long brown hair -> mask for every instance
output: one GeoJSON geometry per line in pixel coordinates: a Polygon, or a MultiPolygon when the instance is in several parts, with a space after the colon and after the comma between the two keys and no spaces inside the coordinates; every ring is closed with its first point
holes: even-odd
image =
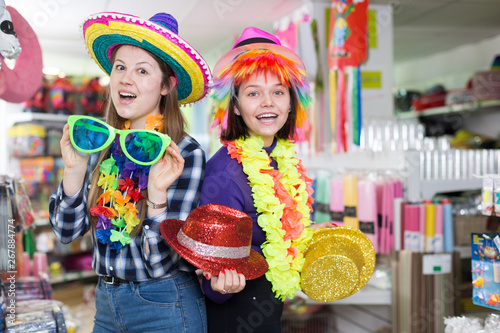
{"type": "MultiPolygon", "coordinates": [[[[178,104],[177,89],[176,85],[172,87],[170,78],[175,76],[174,71],[161,58],[146,50],[156,61],[162,72],[162,83],[163,87],[167,87],[169,91],[168,95],[161,96],[159,107],[161,113],[164,117],[164,128],[163,132],[169,135],[173,141],[177,143],[186,136],[186,122],[178,104]]],[[[97,185],[100,175],[99,166],[109,155],[109,147],[100,152],[97,164],[91,174],[91,180],[88,200],[87,204],[88,216],[96,224],[96,219],[90,213],[90,208],[97,204],[97,198],[102,194],[103,190],[97,185]]],[[[105,105],[106,122],[115,128],[122,129],[127,119],[119,116],[113,103],[110,96],[105,105]]],[[[138,234],[147,210],[146,205],[146,200],[142,200],[137,207],[140,212],[140,221],[139,228],[135,228],[131,234],[132,237],[138,234]]],[[[112,53],[112,63],[114,63],[117,50],[122,46],[117,46],[112,53]]],[[[147,199],[147,189],[142,191],[142,195],[147,199]]],[[[110,91],[108,86],[108,96],[110,91]]]]}
{"type": "MultiPolygon", "coordinates": [[[[222,130],[220,137],[222,141],[230,141],[238,139],[242,137],[246,138],[250,137],[249,130],[243,119],[243,117],[235,115],[235,108],[241,109],[237,98],[240,86],[239,85],[231,88],[234,90],[230,93],[232,94],[229,100],[229,104],[227,114],[227,120],[228,124],[226,129],[222,130]]],[[[296,121],[298,104],[296,95],[292,88],[288,88],[290,97],[290,109],[291,111],[288,116],[287,120],[281,129],[277,132],[275,136],[280,139],[288,139],[293,137],[295,133],[295,125],[296,121]]]]}

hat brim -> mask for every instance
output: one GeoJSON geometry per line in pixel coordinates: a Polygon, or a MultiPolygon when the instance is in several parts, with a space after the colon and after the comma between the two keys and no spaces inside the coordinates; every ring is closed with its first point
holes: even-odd
{"type": "Polygon", "coordinates": [[[285,47],[276,44],[264,43],[254,43],[237,47],[228,52],[222,56],[216,64],[213,70],[215,76],[222,69],[233,62],[239,55],[247,51],[258,49],[266,49],[279,54],[294,61],[300,69],[305,70],[305,67],[300,57],[291,50],[285,47]]]}
{"type": "Polygon", "coordinates": [[[89,53],[103,71],[109,75],[112,69],[111,58],[112,51],[117,45],[125,44],[137,46],[151,52],[159,57],[169,65],[177,76],[178,86],[178,98],[179,104],[189,104],[200,100],[207,94],[211,80],[211,72],[206,62],[196,50],[188,43],[176,34],[159,24],[130,15],[110,12],[104,12],[92,16],[86,20],[83,26],[83,34],[89,53]]]}
{"type": "MultiPolygon", "coordinates": [[[[326,301],[332,301],[350,296],[359,291],[368,281],[371,277],[375,267],[376,257],[374,247],[371,241],[364,233],[357,229],[346,226],[338,226],[340,227],[327,228],[323,228],[316,230],[311,240],[307,245],[304,254],[307,263],[307,253],[314,250],[322,245],[325,241],[334,243],[339,242],[340,244],[342,238],[351,245],[356,246],[363,257],[363,262],[359,271],[359,277],[355,286],[349,287],[349,291],[345,293],[337,293],[326,301]]],[[[323,296],[319,296],[319,300],[323,301],[323,296]]],[[[349,261],[356,262],[348,258],[345,257],[349,261]]],[[[331,255],[335,256],[339,253],[334,253],[331,255]]],[[[339,260],[337,257],[335,260],[339,260]]]]}
{"type": "Polygon", "coordinates": [[[351,295],[360,290],[368,281],[371,277],[375,268],[376,258],[375,250],[372,242],[363,232],[358,229],[346,226],[337,226],[339,227],[328,228],[324,228],[328,230],[320,230],[319,234],[323,237],[327,235],[334,237],[345,237],[349,239],[359,246],[361,252],[364,258],[364,264],[360,272],[360,279],[357,287],[352,290],[351,295]]]}
{"type": "Polygon", "coordinates": [[[264,257],[255,250],[251,249],[249,257],[240,259],[232,259],[206,256],[196,253],[180,244],[177,238],[178,233],[184,223],[184,221],[172,219],[168,219],[161,222],[160,229],[162,236],[175,251],[183,258],[198,268],[199,268],[216,276],[218,276],[221,271],[228,267],[233,267],[240,273],[244,275],[246,280],[250,280],[255,279],[265,274],[268,269],[268,264],[264,257]]]}

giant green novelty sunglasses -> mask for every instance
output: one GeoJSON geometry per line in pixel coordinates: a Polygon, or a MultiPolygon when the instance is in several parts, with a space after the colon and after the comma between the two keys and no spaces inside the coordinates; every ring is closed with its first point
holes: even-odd
{"type": "Polygon", "coordinates": [[[167,147],[170,143],[171,139],[168,135],[151,130],[143,129],[123,130],[119,130],[100,120],[92,117],[86,116],[72,115],[68,119],[70,138],[73,146],[78,150],[85,153],[91,153],[103,150],[111,144],[118,133],[120,136],[119,141],[123,152],[132,161],[138,164],[147,166],[155,163],[161,158],[167,147]]]}

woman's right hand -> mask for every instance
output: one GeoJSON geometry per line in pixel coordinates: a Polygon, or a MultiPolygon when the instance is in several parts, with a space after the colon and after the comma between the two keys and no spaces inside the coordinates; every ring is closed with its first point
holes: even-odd
{"type": "Polygon", "coordinates": [[[218,276],[213,275],[207,272],[203,271],[203,276],[208,279],[210,279],[212,289],[222,294],[232,294],[237,293],[243,290],[246,284],[245,276],[234,269],[234,267],[226,268],[221,271],[218,276]]]}
{"type": "Polygon", "coordinates": [[[61,140],[60,139],[61,152],[64,163],[63,188],[66,195],[72,196],[79,191],[83,183],[86,173],[89,154],[80,154],[72,145],[69,134],[69,126],[67,123],[63,129],[63,134],[61,140]]]}
{"type": "Polygon", "coordinates": [[[62,137],[60,141],[61,152],[64,164],[66,170],[78,169],[82,169],[86,170],[89,157],[89,154],[80,154],[73,146],[70,139],[69,130],[69,126],[70,125],[66,124],[63,129],[63,133],[62,137]]]}

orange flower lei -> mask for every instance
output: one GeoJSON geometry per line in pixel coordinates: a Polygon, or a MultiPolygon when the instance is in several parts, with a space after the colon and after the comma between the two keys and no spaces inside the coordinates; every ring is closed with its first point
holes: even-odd
{"type": "Polygon", "coordinates": [[[305,245],[312,237],[313,230],[306,227],[311,224],[310,215],[312,210],[311,206],[313,202],[311,184],[312,180],[306,176],[305,171],[300,160],[295,157],[295,144],[289,140],[279,139],[275,148],[269,156],[263,148],[263,141],[261,137],[253,137],[245,140],[237,140],[224,143],[231,157],[237,159],[242,166],[252,188],[252,196],[258,214],[258,224],[266,233],[266,240],[261,246],[269,267],[266,277],[272,284],[273,292],[283,301],[285,297],[294,298],[296,290],[301,290],[300,281],[300,273],[304,263],[303,252],[305,245]],[[271,161],[270,157],[277,161],[278,170],[273,169],[270,165],[271,161]]]}

